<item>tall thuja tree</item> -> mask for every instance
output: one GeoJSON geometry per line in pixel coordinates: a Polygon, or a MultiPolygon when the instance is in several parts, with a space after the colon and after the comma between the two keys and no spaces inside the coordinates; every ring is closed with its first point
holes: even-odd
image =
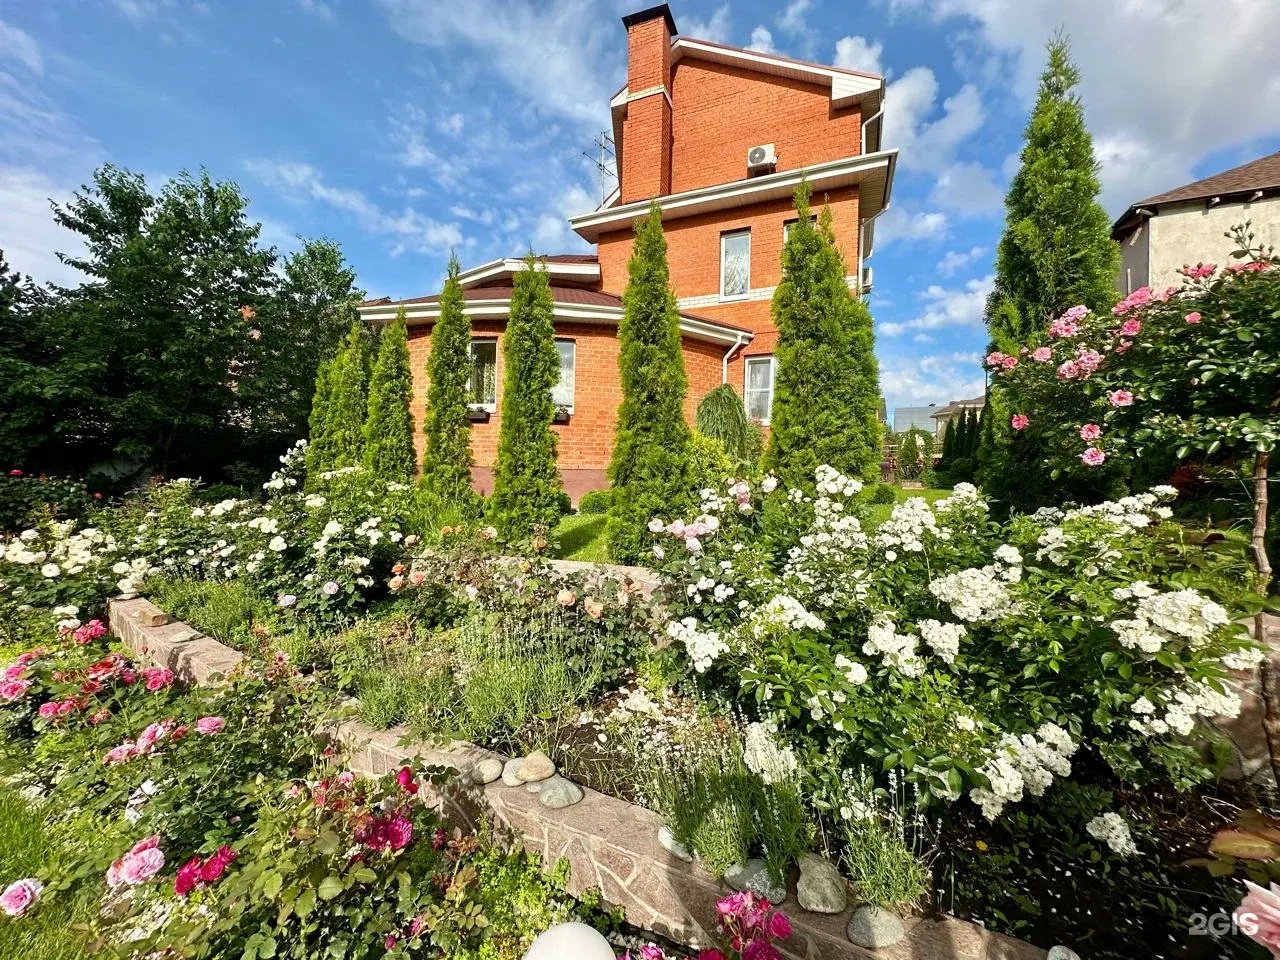
{"type": "Polygon", "coordinates": [[[436,503],[471,514],[475,507],[475,495],[471,485],[470,427],[468,417],[468,382],[471,366],[469,351],[471,328],[459,279],[460,267],[456,257],[451,257],[447,276],[440,299],[440,315],[432,331],[428,371],[428,387],[422,483],[436,503]]]}
{"type": "Polygon", "coordinates": [[[318,368],[309,419],[309,438],[305,459],[308,476],[313,476],[331,467],[333,457],[329,430],[330,412],[333,388],[333,373],[337,360],[336,356],[323,360],[318,368]]]}
{"type": "Polygon", "coordinates": [[[324,422],[326,435],[325,440],[324,461],[318,464],[323,471],[363,465],[364,458],[365,436],[364,430],[368,408],[366,343],[363,330],[358,323],[351,328],[342,346],[329,368],[328,402],[324,422]]]}
{"type": "Polygon", "coordinates": [[[689,501],[689,465],[691,434],[682,409],[688,386],[681,348],[678,311],[670,280],[660,209],[654,202],[646,219],[637,224],[628,270],[628,281],[623,295],[624,315],[619,328],[619,367],[622,395],[609,477],[614,492],[606,526],[610,554],[616,562],[636,562],[645,555],[648,542],[646,525],[653,516],[676,517],[689,501]]]}
{"type": "Polygon", "coordinates": [[[942,446],[942,465],[945,465],[956,456],[956,417],[948,417],[944,431],[942,446]]]}
{"type": "Polygon", "coordinates": [[[392,322],[385,327],[380,336],[377,357],[372,369],[368,394],[368,409],[364,432],[364,464],[366,469],[390,481],[408,483],[413,479],[415,464],[414,431],[410,406],[412,387],[405,312],[402,306],[392,322]]]}
{"type": "Polygon", "coordinates": [[[835,243],[830,210],[824,210],[818,225],[812,224],[807,183],[796,190],[797,221],[792,224],[782,255],[782,279],[773,298],[773,318],[778,331],[776,385],[771,417],[771,436],[764,465],[790,486],[812,488],[815,468],[827,463],[848,475],[871,479],[878,477],[881,454],[881,426],[877,415],[880,397],[872,320],[866,305],[847,287],[847,267],[835,243]]]}
{"type": "Polygon", "coordinates": [[[552,395],[559,377],[559,354],[555,346],[553,304],[548,273],[531,253],[514,279],[509,316],[502,342],[504,373],[500,429],[491,510],[496,526],[508,541],[519,541],[556,525],[561,514],[562,482],[556,465],[557,439],[552,427],[556,409],[552,395]]]}
{"type": "MultiPolygon", "coordinates": [[[[998,247],[994,287],[985,311],[992,350],[1014,354],[1016,346],[1037,340],[1053,319],[1072,306],[1083,305],[1095,311],[1109,308],[1116,300],[1115,283],[1119,268],[1119,249],[1109,236],[1109,219],[1097,199],[1100,187],[1098,167],[1080,99],[1074,91],[1081,77],[1071,58],[1069,41],[1059,34],[1047,44],[1047,64],[1041,77],[1037,99],[1026,129],[1020,165],[1006,195],[1006,226],[998,247]]],[[[1090,490],[1062,489],[1040,465],[1044,458],[1043,442],[1035,426],[1014,436],[1003,430],[994,431],[995,445],[979,447],[980,480],[987,493],[1011,507],[1032,508],[1069,496],[1090,498],[1090,490]]],[[[1006,397],[1004,406],[1021,407],[1016,397],[1006,397]]]]}

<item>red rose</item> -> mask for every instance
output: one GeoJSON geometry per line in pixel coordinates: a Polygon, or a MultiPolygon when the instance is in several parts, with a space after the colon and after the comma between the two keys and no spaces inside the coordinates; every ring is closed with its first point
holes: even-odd
{"type": "Polygon", "coordinates": [[[199,884],[202,864],[200,857],[196,855],[180,867],[177,872],[174,885],[175,891],[179,896],[185,897],[199,884]]]}

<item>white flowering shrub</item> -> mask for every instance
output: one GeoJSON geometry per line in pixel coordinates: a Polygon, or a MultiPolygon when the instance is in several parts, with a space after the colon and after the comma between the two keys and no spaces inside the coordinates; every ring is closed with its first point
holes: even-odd
{"type": "Polygon", "coordinates": [[[967,795],[991,819],[1024,797],[1039,797],[1086,755],[1130,781],[1204,771],[1193,758],[1190,738],[1202,718],[1239,713],[1240,702],[1226,681],[1230,671],[1256,663],[1259,654],[1214,592],[1224,578],[1192,582],[1191,565],[1180,562],[1179,528],[1168,522],[1172,487],[1082,509],[1047,510],[997,525],[977,489],[962,483],[943,501],[907,500],[874,532],[862,528],[861,484],[821,467],[814,495],[731,484],[726,493],[707,491],[697,520],[653,519],[656,556],[672,579],[670,639],[698,683],[724,699],[747,696],[803,769],[828,765],[886,770],[900,766],[926,797],[956,800],[967,795]]]}

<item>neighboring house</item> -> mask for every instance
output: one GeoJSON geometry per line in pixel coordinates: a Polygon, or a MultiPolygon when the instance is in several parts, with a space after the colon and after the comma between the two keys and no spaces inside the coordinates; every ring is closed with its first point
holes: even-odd
{"type": "MultiPolygon", "coordinates": [[[[599,209],[569,219],[575,233],[596,246],[596,255],[548,256],[562,373],[556,399],[565,411],[558,424],[560,467],[572,489],[601,486],[610,457],[620,396],[617,332],[635,225],[655,198],[662,209],[672,283],[681,313],[682,344],[689,383],[686,413],[690,421],[702,396],[724,381],[742,394],[749,416],[768,425],[773,397],[777,332],[771,320],[771,298],[781,275],[781,247],[794,214],[791,196],[802,179],[812,187],[815,207],[831,209],[837,242],[850,268],[850,288],[865,290],[863,261],[871,254],[875,218],[888,206],[897,152],[881,150],[885,83],[880,77],[679,36],[670,9],[664,4],[624,17],[628,47],[628,81],[610,102],[619,187],[599,209]]],[[[473,327],[473,454],[478,467],[491,467],[496,457],[501,385],[501,340],[517,259],[508,259],[477,266],[461,275],[473,327]]],[[[402,305],[407,313],[414,373],[414,412],[420,426],[425,412],[425,373],[431,326],[438,315],[438,296],[401,301],[371,301],[361,306],[361,315],[376,322],[391,318],[402,305]]]]}
{"type": "Polygon", "coordinates": [[[968,400],[953,400],[947,405],[934,411],[931,415],[936,425],[933,431],[936,438],[942,438],[949,422],[963,415],[966,410],[971,410],[979,414],[985,405],[985,396],[981,396],[968,400]]]}
{"type": "Polygon", "coordinates": [[[1111,236],[1120,244],[1122,257],[1119,288],[1125,295],[1145,286],[1158,290],[1181,284],[1183,278],[1176,272],[1184,265],[1201,263],[1229,264],[1235,245],[1226,235],[1230,228],[1249,220],[1259,242],[1280,246],[1280,152],[1133,204],[1114,224],[1111,236]]]}
{"type": "Polygon", "coordinates": [[[893,422],[893,433],[900,434],[916,428],[931,432],[935,430],[935,423],[931,418],[938,408],[935,403],[927,406],[899,407],[894,409],[893,422]]]}

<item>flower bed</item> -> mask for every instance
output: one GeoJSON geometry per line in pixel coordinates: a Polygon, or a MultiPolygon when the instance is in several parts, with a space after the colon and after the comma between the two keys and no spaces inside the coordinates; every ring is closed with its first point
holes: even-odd
{"type": "MultiPolygon", "coordinates": [[[[96,514],[89,529],[53,525],[18,536],[5,547],[6,599],[17,618],[98,599],[114,588],[174,597],[247,655],[284,653],[324,683],[356,697],[368,725],[447,740],[460,737],[508,755],[543,748],[566,775],[593,788],[584,800],[639,801],[670,849],[695,858],[709,892],[720,877],[764,895],[840,912],[863,900],[902,916],[912,937],[920,915],[949,909],[1048,943],[1092,939],[1102,952],[1127,950],[1126,934],[1099,931],[1083,911],[1045,923],[1049,893],[1002,899],[998,891],[1023,882],[1014,850],[1030,850],[1075,875],[1098,863],[1109,890],[1139,890],[1132,865],[1154,854],[1165,876],[1194,851],[1166,847],[1160,809],[1142,809],[1133,796],[1190,790],[1213,774],[1214,756],[1198,749],[1201,720],[1238,709],[1230,671],[1256,662],[1256,651],[1231,623],[1237,583],[1230,560],[1186,539],[1167,519],[1167,491],[994,523],[977,491],[963,486],[936,504],[909,498],[874,529],[863,524],[869,504],[858,483],[823,467],[809,491],[736,481],[706,492],[699,517],[652,519],[662,586],[533,559],[501,558],[492,530],[418,532],[410,499],[353,471],[325,477],[306,489],[287,462],[264,503],[195,504],[189,484],[161,487],[139,504],[96,514]],[[1048,849],[1030,831],[1061,819],[1071,843],[1048,849]],[[1004,858],[978,859],[979,842],[1004,858]]],[[[1228,903],[1226,882],[1185,870],[1177,879],[1187,898],[1143,901],[1142,937],[1176,936],[1188,903],[1228,903]]],[[[236,655],[179,623],[155,634],[173,643],[171,669],[205,679],[234,670],[236,655]]],[[[546,818],[547,809],[523,794],[517,814],[546,818]]],[[[1213,825],[1204,819],[1184,842],[1206,841],[1213,825]]],[[[485,787],[509,805],[508,787],[485,787]]]]}

